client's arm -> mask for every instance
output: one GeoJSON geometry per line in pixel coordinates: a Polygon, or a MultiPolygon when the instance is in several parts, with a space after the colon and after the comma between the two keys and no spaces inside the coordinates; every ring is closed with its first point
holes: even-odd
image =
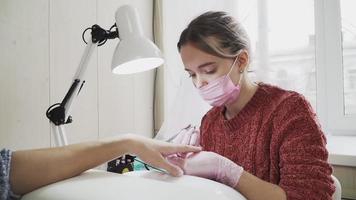
{"type": "Polygon", "coordinates": [[[180,145],[168,143],[128,134],[111,140],[90,142],[83,143],[54,148],[32,150],[16,151],[12,153],[10,173],[10,182],[12,190],[15,194],[21,195],[48,184],[78,175],[84,171],[90,169],[110,160],[118,157],[124,154],[129,153],[137,155],[144,161],[153,166],[165,169],[171,174],[175,176],[179,176],[183,174],[180,168],[168,162],[165,158],[166,155],[179,152],[198,152],[201,148],[184,145],[180,145]]]}

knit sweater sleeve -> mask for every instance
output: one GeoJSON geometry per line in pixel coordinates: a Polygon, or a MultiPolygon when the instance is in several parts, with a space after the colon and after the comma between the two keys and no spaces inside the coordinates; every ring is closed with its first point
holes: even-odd
{"type": "Polygon", "coordinates": [[[286,192],[288,200],[316,199],[331,200],[335,189],[331,176],[332,170],[331,166],[327,163],[328,154],[326,147],[326,139],[316,118],[316,116],[310,105],[302,95],[294,94],[284,100],[276,110],[273,125],[274,132],[278,138],[276,143],[279,153],[279,161],[280,175],[279,186],[286,192]]]}
{"type": "Polygon", "coordinates": [[[10,150],[2,149],[0,152],[0,200],[6,200],[10,199],[10,195],[11,193],[9,180],[10,166],[11,156],[11,152],[10,150]]]}

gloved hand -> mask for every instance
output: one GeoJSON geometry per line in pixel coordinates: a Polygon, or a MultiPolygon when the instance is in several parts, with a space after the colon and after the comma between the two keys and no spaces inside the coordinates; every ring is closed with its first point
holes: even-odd
{"type": "Polygon", "coordinates": [[[172,140],[173,143],[187,145],[195,146],[199,146],[200,134],[199,128],[197,128],[194,126],[193,126],[190,125],[185,128],[181,130],[179,134],[172,140]]]}
{"type": "Polygon", "coordinates": [[[230,160],[220,155],[213,152],[202,151],[198,153],[191,154],[185,158],[177,156],[172,156],[168,158],[169,161],[182,168],[184,172],[184,174],[189,175],[197,176],[210,179],[224,184],[234,188],[237,184],[243,172],[243,168],[230,160]]]}

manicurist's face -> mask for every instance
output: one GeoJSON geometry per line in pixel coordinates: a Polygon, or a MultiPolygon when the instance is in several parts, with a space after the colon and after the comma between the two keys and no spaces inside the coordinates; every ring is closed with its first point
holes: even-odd
{"type": "MultiPolygon", "coordinates": [[[[230,68],[233,63],[234,59],[232,58],[223,58],[212,55],[205,52],[197,48],[193,45],[191,43],[187,43],[181,47],[180,53],[185,69],[188,73],[191,78],[194,85],[198,88],[203,86],[216,79],[221,76],[225,75],[229,72],[230,68]]],[[[238,76],[233,70],[230,76],[233,80],[237,80],[238,76]]],[[[237,71],[238,67],[232,69],[237,71]]]]}

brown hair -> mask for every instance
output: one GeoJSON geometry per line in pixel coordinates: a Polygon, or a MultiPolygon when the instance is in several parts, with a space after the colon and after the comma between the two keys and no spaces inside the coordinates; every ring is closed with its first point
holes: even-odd
{"type": "Polygon", "coordinates": [[[237,22],[234,18],[230,16],[225,12],[216,12],[210,11],[202,14],[191,21],[186,29],[184,29],[180,36],[179,42],[177,43],[178,51],[180,51],[182,46],[189,42],[199,49],[205,52],[219,57],[230,58],[235,57],[238,51],[242,49],[246,49],[249,53],[250,49],[250,41],[248,36],[241,24],[237,22]]]}

